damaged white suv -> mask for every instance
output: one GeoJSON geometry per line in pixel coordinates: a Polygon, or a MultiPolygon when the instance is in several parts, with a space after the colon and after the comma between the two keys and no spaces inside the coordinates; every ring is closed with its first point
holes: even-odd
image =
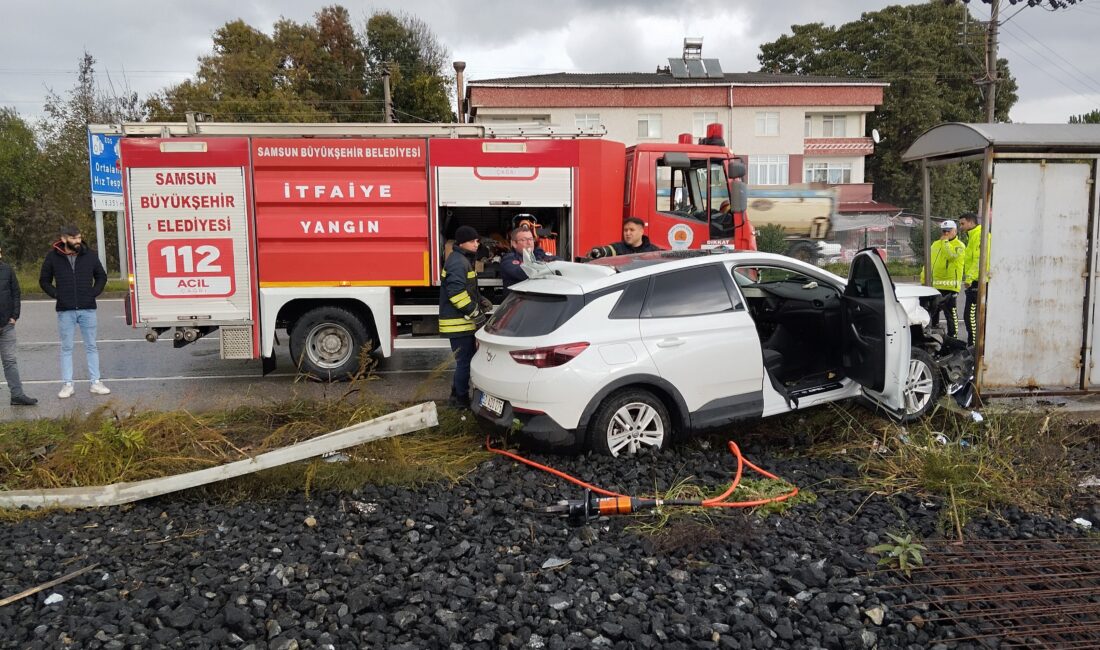
{"type": "Polygon", "coordinates": [[[480,346],[472,362],[473,408],[478,416],[548,444],[572,447],[584,445],[613,456],[666,445],[674,434],[793,411],[848,398],[862,397],[901,420],[912,420],[927,414],[942,393],[968,393],[975,365],[964,343],[927,329],[928,313],[940,296],[934,289],[909,284],[895,287],[881,259],[871,251],[861,251],[853,261],[848,280],[792,258],[758,252],[664,251],[608,258],[591,263],[549,262],[524,265],[530,279],[518,284],[477,337],[480,346]]]}

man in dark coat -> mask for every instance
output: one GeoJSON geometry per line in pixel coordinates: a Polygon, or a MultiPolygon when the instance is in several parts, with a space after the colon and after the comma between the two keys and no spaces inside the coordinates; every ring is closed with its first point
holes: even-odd
{"type": "Polygon", "coordinates": [[[84,344],[90,381],[90,392],[97,395],[107,395],[111,392],[100,380],[99,356],[96,340],[97,314],[96,298],[103,290],[107,281],[107,275],[95,252],[83,243],[80,231],[76,226],[66,226],[61,229],[60,238],[46,255],[40,273],[40,285],[45,293],[56,300],[56,308],[61,344],[61,370],[63,386],[58,395],[62,400],[74,394],[72,358],[75,330],[79,326],[84,344]]]}
{"type": "Polygon", "coordinates": [[[535,244],[535,236],[530,228],[518,227],[511,232],[511,245],[513,250],[501,257],[500,264],[500,272],[505,295],[509,294],[509,287],[528,278],[521,266],[524,262],[523,255],[524,250],[530,251],[536,261],[545,262],[557,260],[558,258],[548,254],[535,244]]]}
{"type": "Polygon", "coordinates": [[[19,373],[16,357],[16,336],[15,327],[21,311],[21,292],[19,283],[13,268],[5,262],[0,261],[0,325],[0,358],[11,395],[10,403],[14,406],[31,406],[37,404],[37,399],[27,396],[24,392],[19,373]]]}
{"type": "Polygon", "coordinates": [[[637,217],[628,217],[623,223],[623,241],[604,246],[596,247],[589,253],[589,257],[594,259],[608,256],[659,251],[663,249],[651,243],[648,237],[644,233],[645,222],[637,217]]]}
{"type": "Polygon", "coordinates": [[[448,338],[456,360],[456,364],[449,404],[457,408],[468,408],[470,404],[469,392],[470,364],[476,350],[475,331],[488,320],[488,311],[492,309],[492,303],[480,296],[474,264],[479,244],[479,236],[475,229],[469,226],[460,226],[455,233],[453,250],[445,260],[441,281],[439,304],[439,328],[441,337],[448,338]]]}

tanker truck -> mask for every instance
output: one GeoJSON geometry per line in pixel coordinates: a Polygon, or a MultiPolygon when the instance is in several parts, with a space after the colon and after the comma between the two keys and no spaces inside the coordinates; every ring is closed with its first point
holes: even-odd
{"type": "Polygon", "coordinates": [[[756,185],[747,187],[747,218],[756,230],[770,224],[781,226],[786,233],[787,247],[785,251],[776,251],[812,264],[838,257],[841,249],[840,245],[826,241],[831,235],[838,204],[838,193],[836,188],[818,184],[802,184],[798,185],[756,185]]]}

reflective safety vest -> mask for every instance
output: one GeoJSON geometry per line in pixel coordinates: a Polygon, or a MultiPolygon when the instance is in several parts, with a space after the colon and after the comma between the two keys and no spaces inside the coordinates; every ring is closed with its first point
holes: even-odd
{"type": "MultiPolygon", "coordinates": [[[[980,246],[983,230],[981,225],[977,225],[967,233],[968,237],[966,247],[963,271],[963,282],[968,284],[977,282],[979,274],[980,246]]],[[[986,237],[986,247],[987,245],[985,269],[987,280],[989,271],[989,259],[991,256],[991,245],[988,237],[986,237]]]]}
{"type": "Polygon", "coordinates": [[[474,322],[466,317],[480,307],[480,295],[477,284],[477,275],[473,265],[473,254],[457,248],[446,258],[441,275],[441,283],[439,305],[439,329],[441,337],[450,338],[473,334],[477,328],[474,322]]]}
{"type": "MultiPolygon", "coordinates": [[[[930,251],[932,270],[932,286],[937,289],[957,292],[961,290],[963,267],[966,247],[957,237],[949,241],[940,239],[933,242],[930,251]]],[[[922,269],[920,279],[923,284],[925,280],[925,270],[922,269]]]]}

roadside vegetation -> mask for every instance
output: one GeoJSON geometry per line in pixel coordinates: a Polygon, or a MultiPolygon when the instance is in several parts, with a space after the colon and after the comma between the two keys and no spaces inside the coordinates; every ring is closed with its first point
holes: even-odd
{"type": "MultiPolygon", "coordinates": [[[[395,411],[396,406],[350,397],[331,401],[298,400],[198,414],[183,411],[161,412],[120,412],[107,405],[86,416],[0,423],[0,489],[10,490],[104,485],[167,476],[228,463],[293,444],[395,411]]],[[[440,409],[438,427],[347,449],[331,458],[291,464],[195,490],[201,496],[236,498],[272,496],[291,491],[350,490],[365,484],[415,486],[434,481],[456,481],[488,457],[471,420],[450,409],[440,409]]]]}
{"type": "MultiPolygon", "coordinates": [[[[910,279],[919,278],[922,264],[920,262],[898,261],[888,261],[886,266],[891,276],[895,281],[903,279],[910,279]]],[[[819,265],[825,270],[843,277],[847,277],[850,269],[850,263],[842,262],[837,262],[819,265]]]]}
{"type": "Polygon", "coordinates": [[[860,478],[843,482],[839,487],[888,496],[907,494],[932,502],[939,510],[942,533],[963,538],[965,525],[973,518],[1013,506],[1032,512],[1058,512],[1071,502],[1076,480],[1073,472],[1076,459],[1081,458],[1090,426],[1054,416],[1027,412],[986,412],[984,422],[975,422],[968,413],[942,407],[922,422],[904,427],[887,420],[871,417],[856,405],[842,405],[820,410],[782,424],[800,447],[815,455],[842,458],[859,466],[860,478]]]}
{"type": "MultiPolygon", "coordinates": [[[[966,413],[941,408],[925,421],[904,428],[852,404],[824,408],[756,424],[738,435],[739,443],[760,442],[790,456],[836,457],[859,467],[859,477],[801,488],[795,498],[749,509],[671,507],[640,516],[631,530],[671,544],[689,528],[697,539],[720,520],[756,513],[751,519],[783,514],[829,490],[852,490],[891,497],[904,494],[936,504],[943,533],[961,537],[969,519],[1014,505],[1025,511],[1056,511],[1070,503],[1075,484],[1073,469],[1089,429],[1057,417],[1015,412],[989,413],[983,423],[976,422],[966,413]]],[[[297,400],[204,413],[119,411],[108,405],[84,416],[0,423],[0,490],[104,485],[172,475],[236,461],[378,417],[400,407],[372,400],[354,386],[341,397],[324,400],[297,400]]],[[[269,497],[290,492],[349,491],[366,484],[418,486],[433,482],[457,482],[489,457],[473,417],[442,407],[439,427],[345,450],[335,457],[292,464],[193,490],[187,495],[228,500],[269,497]]],[[[656,495],[665,500],[714,498],[729,485],[706,485],[689,475],[672,486],[656,486],[656,495]]],[[[728,501],[753,501],[783,495],[792,487],[783,481],[745,476],[728,501]]],[[[0,513],[0,521],[16,513],[0,513]]]]}

